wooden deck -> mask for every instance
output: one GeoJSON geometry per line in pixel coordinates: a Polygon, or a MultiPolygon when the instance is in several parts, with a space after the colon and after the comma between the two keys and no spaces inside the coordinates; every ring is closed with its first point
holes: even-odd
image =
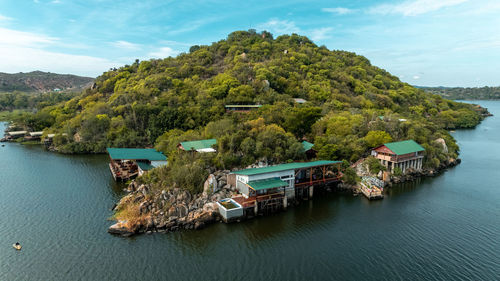
{"type": "Polygon", "coordinates": [[[126,181],[133,178],[137,177],[139,173],[138,169],[137,164],[133,162],[129,163],[121,163],[123,162],[118,163],[113,161],[109,163],[109,167],[113,177],[116,181],[126,181]]]}
{"type": "Polygon", "coordinates": [[[256,196],[245,198],[244,196],[240,195],[233,197],[232,199],[239,203],[243,208],[247,208],[254,207],[256,203],[277,199],[283,199],[284,195],[283,193],[273,193],[275,194],[271,194],[256,196]]]}
{"type": "Polygon", "coordinates": [[[312,186],[320,184],[326,184],[340,181],[342,177],[343,176],[339,175],[338,176],[327,178],[316,179],[312,179],[304,181],[300,181],[296,183],[295,182],[295,187],[301,187],[312,186]]]}
{"type": "Polygon", "coordinates": [[[363,183],[360,184],[361,188],[360,187],[361,191],[365,197],[366,197],[370,200],[378,199],[382,199],[384,197],[382,193],[382,190],[375,186],[368,186],[363,183]]]}

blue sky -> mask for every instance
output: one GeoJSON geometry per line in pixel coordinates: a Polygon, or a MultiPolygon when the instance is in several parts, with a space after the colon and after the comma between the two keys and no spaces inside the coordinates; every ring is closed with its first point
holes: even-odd
{"type": "Polygon", "coordinates": [[[145,59],[172,56],[188,50],[193,44],[208,44],[225,38],[231,31],[251,29],[267,30],[276,35],[295,32],[307,36],[319,45],[325,45],[330,49],[348,50],[366,56],[373,64],[385,69],[404,81],[414,85],[443,86],[500,86],[500,0],[398,0],[370,1],[366,0],[312,1],[289,0],[285,1],[197,1],[59,0],[0,0],[0,71],[10,73],[37,70],[93,76],[97,76],[108,69],[133,62],[136,58],[145,59]]]}

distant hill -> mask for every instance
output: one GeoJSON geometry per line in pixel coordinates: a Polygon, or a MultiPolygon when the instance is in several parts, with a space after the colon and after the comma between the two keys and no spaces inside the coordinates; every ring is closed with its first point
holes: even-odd
{"type": "Polygon", "coordinates": [[[436,94],[448,99],[457,100],[479,100],[500,99],[500,87],[489,87],[473,88],[451,87],[417,87],[431,93],[436,94]]]}
{"type": "Polygon", "coordinates": [[[31,92],[49,92],[57,89],[64,90],[79,91],[84,88],[90,86],[95,78],[77,76],[68,74],[60,74],[38,71],[34,71],[27,73],[18,73],[12,74],[0,72],[0,92],[10,92],[14,91],[31,92]]]}

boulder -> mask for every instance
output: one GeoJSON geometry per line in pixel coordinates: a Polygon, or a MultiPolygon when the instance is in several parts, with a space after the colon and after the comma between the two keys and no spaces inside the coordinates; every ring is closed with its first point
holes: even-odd
{"type": "Polygon", "coordinates": [[[188,212],[188,209],[186,205],[182,204],[176,207],[178,216],[181,217],[187,216],[188,212]]]}
{"type": "Polygon", "coordinates": [[[208,194],[214,192],[217,188],[217,181],[216,177],[212,174],[210,174],[204,184],[203,192],[204,194],[208,194]]]}
{"type": "Polygon", "coordinates": [[[135,234],[137,229],[134,227],[130,227],[127,221],[120,221],[112,225],[108,228],[108,233],[124,236],[130,236],[134,234],[135,234]]]}
{"type": "Polygon", "coordinates": [[[444,139],[443,138],[439,138],[434,141],[442,146],[442,148],[443,152],[448,153],[448,148],[444,139]]]}

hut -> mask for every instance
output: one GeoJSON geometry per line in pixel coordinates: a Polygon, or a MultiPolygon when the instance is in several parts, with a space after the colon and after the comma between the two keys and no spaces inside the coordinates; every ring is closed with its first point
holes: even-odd
{"type": "Polygon", "coordinates": [[[242,112],[246,113],[251,111],[251,110],[260,108],[263,105],[225,105],[226,112],[242,112]]]}
{"type": "Polygon", "coordinates": [[[36,132],[30,132],[24,136],[24,140],[29,141],[40,140],[42,135],[43,135],[43,131],[38,131],[36,132]]]}
{"type": "Polygon", "coordinates": [[[117,181],[125,181],[137,177],[154,168],[167,164],[167,157],[154,149],[128,148],[106,148],[110,158],[109,167],[114,179],[117,181]]]}
{"type": "Polygon", "coordinates": [[[11,140],[25,137],[28,133],[28,131],[9,131],[11,132],[7,132],[6,137],[7,140],[11,140]]]}
{"type": "Polygon", "coordinates": [[[307,141],[303,141],[302,144],[304,150],[306,154],[307,159],[311,159],[316,157],[317,152],[314,148],[313,150],[314,144],[307,141]]]}
{"type": "Polygon", "coordinates": [[[216,150],[212,147],[215,146],[217,142],[216,139],[207,139],[205,140],[187,141],[181,142],[178,144],[178,148],[185,151],[194,151],[203,153],[210,152],[216,152],[216,150]]]}

